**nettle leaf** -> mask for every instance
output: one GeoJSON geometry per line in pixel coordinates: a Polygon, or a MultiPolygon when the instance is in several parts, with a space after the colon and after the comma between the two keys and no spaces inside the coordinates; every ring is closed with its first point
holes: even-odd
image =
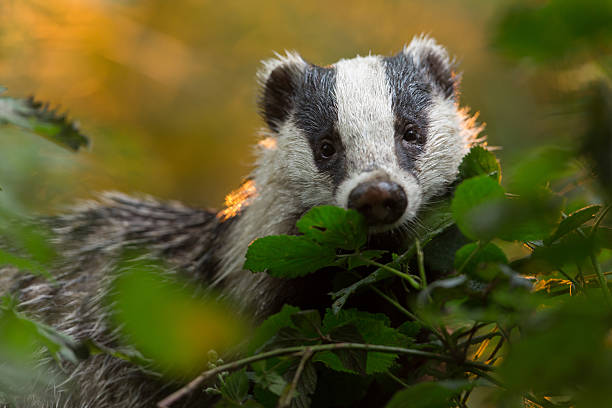
{"type": "Polygon", "coordinates": [[[240,404],[248,397],[249,384],[246,372],[246,367],[240,370],[233,373],[226,377],[223,385],[220,390],[224,398],[232,402],[240,404]]]}
{"type": "Polygon", "coordinates": [[[488,240],[494,237],[496,232],[491,229],[491,223],[496,224],[497,222],[496,218],[499,214],[493,210],[498,204],[504,200],[504,190],[499,184],[487,175],[483,175],[463,181],[457,188],[451,206],[453,217],[462,233],[474,240],[488,240]]]}
{"type": "MultiPolygon", "coordinates": [[[[68,120],[66,114],[60,114],[55,110],[49,109],[49,105],[33,99],[34,98],[21,99],[4,96],[0,97],[0,124],[11,124],[26,130],[34,132],[62,146],[75,151],[82,147],[86,147],[90,144],[88,138],[80,132],[76,123],[68,120]]],[[[5,89],[0,89],[1,95],[5,89]]]]}
{"type": "Polygon", "coordinates": [[[356,211],[352,210],[347,210],[334,206],[319,206],[312,209],[305,214],[297,223],[298,230],[307,237],[323,245],[333,248],[340,248],[350,250],[355,250],[365,245],[367,238],[367,226],[364,217],[356,211]]]}
{"type": "Polygon", "coordinates": [[[285,304],[280,312],[270,316],[256,328],[248,345],[248,353],[252,354],[261,347],[277,333],[283,327],[295,327],[290,317],[301,310],[297,307],[285,304]]]}
{"type": "Polygon", "coordinates": [[[487,281],[491,280],[499,273],[499,268],[495,267],[498,264],[507,264],[508,260],[503,251],[496,245],[492,243],[488,243],[481,247],[476,243],[468,243],[456,252],[454,265],[455,269],[472,277],[487,281]],[[483,264],[492,264],[493,267],[482,268],[483,264]]]}
{"type": "Polygon", "coordinates": [[[427,382],[411,386],[395,394],[391,400],[386,406],[386,408],[450,408],[456,406],[450,400],[461,392],[473,386],[466,381],[441,381],[439,382],[427,382]]]}
{"type": "Polygon", "coordinates": [[[567,218],[563,219],[556,231],[548,238],[544,242],[547,244],[551,244],[568,233],[575,230],[580,227],[585,223],[591,220],[597,212],[601,209],[601,205],[592,205],[580,209],[570,214],[567,218]]]}
{"type": "Polygon", "coordinates": [[[306,275],[333,264],[336,258],[335,248],[320,245],[304,236],[277,235],[259,238],[248,246],[244,268],[256,272],[266,272],[272,276],[280,278],[294,278],[306,275]]]}
{"type": "Polygon", "coordinates": [[[470,152],[465,156],[459,168],[460,178],[464,180],[474,177],[485,175],[489,176],[498,183],[501,181],[501,167],[495,155],[481,146],[478,145],[471,148],[470,152]]]}

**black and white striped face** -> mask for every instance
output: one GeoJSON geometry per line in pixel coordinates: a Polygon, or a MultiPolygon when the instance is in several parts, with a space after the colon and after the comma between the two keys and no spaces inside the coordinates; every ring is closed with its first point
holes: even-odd
{"type": "Polygon", "coordinates": [[[277,150],[283,164],[280,174],[284,181],[293,185],[301,204],[306,209],[316,205],[331,204],[356,209],[365,215],[374,233],[398,228],[416,217],[419,210],[432,198],[445,192],[456,176],[459,163],[467,151],[471,135],[465,125],[465,119],[456,102],[455,80],[446,51],[431,39],[420,37],[415,39],[397,55],[391,57],[369,56],[341,60],[329,67],[320,67],[309,64],[296,54],[291,53],[266,62],[258,77],[263,85],[261,108],[264,118],[277,140],[277,150]]]}

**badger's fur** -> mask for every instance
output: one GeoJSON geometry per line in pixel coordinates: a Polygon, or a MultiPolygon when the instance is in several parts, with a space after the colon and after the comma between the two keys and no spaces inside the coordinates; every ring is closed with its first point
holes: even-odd
{"type": "MultiPolygon", "coordinates": [[[[292,52],[264,62],[258,76],[261,86],[260,109],[268,128],[259,144],[255,169],[239,191],[229,197],[227,208],[220,212],[191,209],[176,203],[160,203],[151,199],[137,199],[118,194],[107,194],[67,215],[50,219],[63,260],[55,273],[58,284],[8,268],[1,270],[0,289],[14,294],[20,303],[19,308],[77,339],[93,338],[102,344],[116,347],[119,335],[108,322],[110,312],[102,301],[114,277],[114,262],[125,247],[145,247],[174,266],[178,272],[196,284],[213,285],[259,319],[275,311],[299,290],[295,282],[280,280],[242,270],[247,247],[255,239],[264,235],[295,233],[295,221],[313,206],[327,204],[348,207],[357,188],[368,183],[384,183],[376,186],[385,194],[390,187],[402,197],[391,216],[383,205],[371,226],[371,234],[401,234],[410,230],[422,209],[435,198],[448,192],[456,177],[460,161],[476,138],[479,130],[457,103],[457,79],[447,52],[430,38],[418,37],[392,58],[373,55],[342,60],[328,67],[313,66],[292,52]]],[[[106,355],[97,355],[75,366],[67,364],[63,369],[69,380],[54,387],[47,402],[27,397],[20,403],[25,407],[149,407],[171,391],[169,387],[130,364],[106,355]]],[[[196,406],[198,394],[181,402],[176,406],[196,406]]]]}

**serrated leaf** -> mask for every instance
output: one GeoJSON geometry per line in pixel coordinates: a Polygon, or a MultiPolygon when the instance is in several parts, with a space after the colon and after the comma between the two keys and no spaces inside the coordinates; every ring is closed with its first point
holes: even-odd
{"type": "MultiPolygon", "coordinates": [[[[291,408],[310,408],[311,404],[311,400],[310,395],[315,391],[317,383],[317,373],[313,363],[310,361],[305,364],[297,384],[295,392],[291,399],[291,408]]],[[[299,359],[295,359],[284,375],[287,382],[292,381],[299,365],[299,359]]],[[[279,401],[289,396],[287,395],[281,395],[279,401]]],[[[284,392],[288,392],[290,388],[286,387],[284,392]]]]}
{"type": "Polygon", "coordinates": [[[501,179],[501,168],[499,163],[494,154],[481,146],[475,145],[463,159],[459,168],[460,178],[464,180],[482,175],[486,175],[490,177],[494,180],[499,183],[501,179]]]}
{"type": "Polygon", "coordinates": [[[297,329],[293,327],[283,327],[267,342],[263,345],[263,350],[272,350],[278,348],[283,348],[301,345],[308,343],[312,343],[312,341],[317,339],[308,338],[297,329]]]}
{"type": "Polygon", "coordinates": [[[234,403],[240,404],[247,398],[249,386],[248,379],[245,368],[230,374],[225,378],[223,386],[220,389],[223,397],[234,403]]]}
{"type": "Polygon", "coordinates": [[[298,230],[307,237],[325,246],[350,250],[355,250],[365,245],[367,238],[367,226],[364,217],[355,210],[348,210],[334,206],[319,206],[312,209],[305,214],[297,223],[298,230]]]}
{"type": "Polygon", "coordinates": [[[294,306],[288,305],[284,305],[281,311],[268,317],[264,322],[259,325],[254,332],[248,345],[248,353],[252,354],[261,347],[268,341],[283,327],[295,327],[290,316],[300,311],[300,309],[294,306]]]}
{"type": "MultiPolygon", "coordinates": [[[[332,352],[337,355],[344,368],[352,372],[362,374],[366,374],[366,367],[368,359],[368,352],[364,350],[340,349],[332,352]]],[[[331,339],[338,342],[363,343],[364,340],[357,327],[352,324],[347,324],[339,327],[336,327],[329,332],[331,339]]]]}
{"type": "Polygon", "coordinates": [[[277,235],[279,236],[269,236],[257,239],[248,248],[244,268],[256,272],[266,272],[272,276],[280,278],[294,278],[306,275],[333,264],[336,258],[336,253],[334,248],[322,246],[304,236],[277,235]]]}
{"type": "MultiPolygon", "coordinates": [[[[504,199],[504,190],[500,185],[488,176],[484,175],[463,181],[457,188],[451,205],[452,213],[455,220],[462,233],[473,240],[488,240],[494,237],[496,231],[492,231],[489,225],[491,221],[486,215],[490,213],[486,211],[487,207],[494,206],[504,199]]],[[[492,218],[498,215],[495,213],[491,213],[492,218]]]]}
{"type": "Polygon", "coordinates": [[[455,255],[454,267],[458,272],[461,268],[461,272],[473,277],[487,281],[491,280],[499,272],[499,268],[481,268],[482,264],[507,264],[508,260],[504,253],[499,247],[492,243],[488,243],[480,248],[477,243],[469,243],[458,250],[455,255]]]}
{"type": "Polygon", "coordinates": [[[570,214],[569,216],[562,220],[557,229],[550,237],[545,240],[546,245],[552,243],[568,233],[578,228],[593,218],[596,213],[602,208],[598,205],[592,205],[580,209],[570,214]]]}
{"type": "MultiPolygon", "coordinates": [[[[350,324],[355,326],[365,342],[369,344],[374,344],[394,346],[405,346],[410,343],[410,339],[401,333],[396,329],[389,327],[390,324],[388,316],[379,313],[373,314],[354,309],[340,310],[336,315],[332,310],[328,309],[323,320],[323,327],[324,333],[328,333],[335,328],[350,324]]],[[[366,374],[386,371],[393,363],[398,356],[394,354],[375,352],[367,352],[366,374]]]]}
{"type": "Polygon", "coordinates": [[[31,131],[43,136],[60,145],[75,151],[82,147],[88,146],[89,142],[86,136],[79,131],[77,124],[68,120],[65,114],[60,114],[55,110],[49,109],[49,105],[35,100],[32,98],[20,99],[4,96],[0,97],[0,124],[11,124],[26,130],[31,131]]]}
{"type": "Polygon", "coordinates": [[[386,406],[386,408],[450,408],[456,405],[451,402],[451,398],[458,394],[462,391],[471,387],[468,383],[463,381],[459,382],[443,381],[445,382],[427,382],[411,386],[395,394],[391,400],[386,406]]]}
{"type": "Polygon", "coordinates": [[[410,337],[414,337],[421,331],[422,327],[422,326],[419,322],[413,321],[407,321],[403,323],[402,323],[397,329],[400,333],[406,336],[410,337]]]}
{"type": "Polygon", "coordinates": [[[253,379],[256,384],[278,396],[282,394],[287,385],[287,381],[279,374],[274,371],[267,370],[263,370],[263,371],[254,375],[253,379]]]}
{"type": "Polygon", "coordinates": [[[306,310],[304,311],[300,311],[292,315],[291,316],[291,320],[300,332],[305,336],[314,338],[319,337],[321,329],[321,318],[319,312],[316,310],[306,310]]]}

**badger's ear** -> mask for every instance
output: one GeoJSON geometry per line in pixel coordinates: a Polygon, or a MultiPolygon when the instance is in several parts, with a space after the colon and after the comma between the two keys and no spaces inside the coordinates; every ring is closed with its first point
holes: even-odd
{"type": "Polygon", "coordinates": [[[264,61],[261,68],[258,72],[257,76],[261,89],[259,99],[259,108],[263,118],[271,130],[277,132],[282,123],[287,119],[293,108],[294,96],[302,79],[308,64],[295,52],[286,52],[286,55],[282,55],[276,54],[276,58],[264,61]]]}
{"type": "Polygon", "coordinates": [[[460,78],[454,71],[454,61],[451,60],[446,49],[438,44],[433,38],[423,35],[413,38],[409,45],[405,46],[403,51],[407,56],[411,57],[414,63],[431,81],[442,92],[445,97],[450,98],[455,96],[460,78]]]}

